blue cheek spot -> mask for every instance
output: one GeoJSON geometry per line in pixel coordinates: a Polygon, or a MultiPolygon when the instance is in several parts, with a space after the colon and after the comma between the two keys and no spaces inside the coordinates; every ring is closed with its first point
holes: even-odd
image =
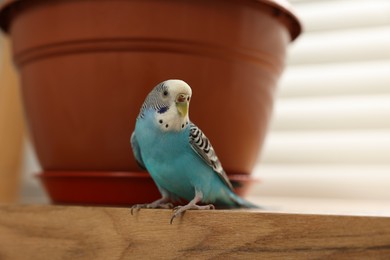
{"type": "Polygon", "coordinates": [[[161,114],[165,113],[169,108],[170,107],[163,107],[161,108],[157,111],[157,112],[161,114]]]}

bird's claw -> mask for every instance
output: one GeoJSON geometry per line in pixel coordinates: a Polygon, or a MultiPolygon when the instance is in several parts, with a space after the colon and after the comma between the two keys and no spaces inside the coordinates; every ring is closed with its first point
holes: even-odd
{"type": "Polygon", "coordinates": [[[162,203],[155,205],[153,203],[151,204],[147,204],[147,207],[145,208],[156,208],[165,209],[169,209],[173,208],[174,205],[171,203],[162,203]]]}
{"type": "Polygon", "coordinates": [[[188,204],[184,206],[178,206],[174,208],[173,209],[174,212],[169,223],[172,224],[174,219],[178,216],[182,215],[186,210],[215,210],[215,206],[212,204],[201,206],[194,204],[188,204]]]}
{"type": "Polygon", "coordinates": [[[173,210],[171,211],[175,212],[181,208],[182,207],[184,206],[177,206],[171,209],[173,210]]]}
{"type": "Polygon", "coordinates": [[[173,208],[173,204],[171,203],[151,203],[147,204],[136,204],[131,207],[131,215],[133,215],[134,208],[137,212],[142,208],[154,209],[155,208],[169,209],[173,208]]]}
{"type": "Polygon", "coordinates": [[[170,223],[171,224],[172,224],[174,219],[175,219],[177,215],[178,214],[174,213],[171,218],[170,223]]]}
{"type": "Polygon", "coordinates": [[[136,209],[137,213],[141,208],[146,208],[146,206],[144,206],[148,204],[135,204],[135,206],[134,204],[131,208],[131,215],[133,215],[134,211],[133,213],[134,209],[136,209]]]}
{"type": "Polygon", "coordinates": [[[215,206],[213,204],[210,204],[205,206],[206,208],[207,206],[209,210],[215,210],[215,206]]]}

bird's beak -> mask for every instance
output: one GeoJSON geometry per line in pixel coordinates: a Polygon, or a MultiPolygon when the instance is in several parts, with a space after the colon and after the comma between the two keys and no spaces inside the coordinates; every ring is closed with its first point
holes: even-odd
{"type": "Polygon", "coordinates": [[[182,117],[186,117],[188,113],[189,104],[190,100],[190,96],[186,94],[178,94],[175,101],[177,109],[179,113],[182,117]]]}

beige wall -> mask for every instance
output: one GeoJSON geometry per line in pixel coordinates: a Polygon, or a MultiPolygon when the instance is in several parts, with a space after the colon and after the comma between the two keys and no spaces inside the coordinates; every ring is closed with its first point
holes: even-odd
{"type": "Polygon", "coordinates": [[[21,154],[24,131],[23,130],[23,120],[18,82],[17,76],[10,58],[10,42],[2,35],[0,35],[0,203],[9,203],[16,202],[18,198],[20,183],[20,174],[21,154]]]}

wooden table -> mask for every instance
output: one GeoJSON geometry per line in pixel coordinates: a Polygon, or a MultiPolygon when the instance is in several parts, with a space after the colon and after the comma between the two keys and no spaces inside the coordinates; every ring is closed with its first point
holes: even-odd
{"type": "MultiPolygon", "coordinates": [[[[132,216],[128,208],[37,205],[9,205],[0,206],[0,259],[151,259],[214,258],[229,258],[266,259],[270,258],[293,259],[341,258],[350,259],[390,259],[390,205],[379,203],[376,207],[383,210],[376,216],[360,212],[356,203],[355,215],[351,207],[345,212],[337,212],[349,208],[333,203],[336,210],[329,210],[329,214],[316,212],[330,203],[314,199],[304,200],[305,207],[290,198],[290,209],[282,205],[278,210],[276,202],[283,200],[287,205],[289,199],[277,198],[264,198],[264,203],[276,207],[271,211],[226,210],[204,211],[189,211],[181,218],[176,219],[170,226],[171,210],[143,210],[132,216]]],[[[373,213],[372,203],[368,210],[373,213]]],[[[362,203],[362,208],[368,208],[362,203]]]]}

